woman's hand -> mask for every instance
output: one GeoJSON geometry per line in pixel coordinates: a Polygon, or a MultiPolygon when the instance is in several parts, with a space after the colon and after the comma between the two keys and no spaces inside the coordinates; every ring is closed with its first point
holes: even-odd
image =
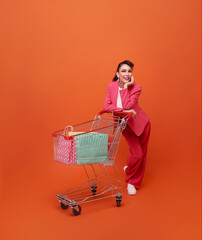
{"type": "Polygon", "coordinates": [[[128,88],[126,87],[130,86],[134,84],[134,77],[132,75],[131,78],[130,82],[124,84],[124,88],[128,88]]]}
{"type": "Polygon", "coordinates": [[[130,109],[128,110],[123,110],[123,112],[132,113],[133,114],[132,117],[136,117],[136,113],[134,109],[130,109]]]}

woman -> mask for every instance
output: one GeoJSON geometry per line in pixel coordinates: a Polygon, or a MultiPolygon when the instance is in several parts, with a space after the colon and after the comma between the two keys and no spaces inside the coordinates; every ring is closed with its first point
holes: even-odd
{"type": "Polygon", "coordinates": [[[139,106],[138,101],[141,91],[141,87],[136,83],[134,81],[132,74],[134,64],[126,59],[118,65],[115,77],[114,77],[112,82],[108,86],[107,93],[104,104],[104,111],[110,111],[116,112],[120,111],[125,112],[132,112],[133,117],[128,120],[126,127],[122,134],[125,138],[129,146],[130,150],[129,155],[127,159],[127,166],[123,167],[126,175],[127,189],[129,195],[136,195],[136,188],[140,188],[144,173],[146,164],[147,148],[149,139],[150,131],[150,122],[147,116],[139,106]]]}

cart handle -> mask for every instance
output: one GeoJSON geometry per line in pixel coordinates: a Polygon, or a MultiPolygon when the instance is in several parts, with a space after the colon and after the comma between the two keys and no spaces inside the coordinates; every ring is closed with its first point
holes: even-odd
{"type": "Polygon", "coordinates": [[[98,115],[101,115],[105,113],[110,113],[115,114],[119,116],[120,115],[121,116],[125,116],[123,117],[128,119],[132,117],[133,113],[131,112],[120,112],[122,111],[115,112],[111,112],[102,110],[102,111],[99,112],[98,115]]]}

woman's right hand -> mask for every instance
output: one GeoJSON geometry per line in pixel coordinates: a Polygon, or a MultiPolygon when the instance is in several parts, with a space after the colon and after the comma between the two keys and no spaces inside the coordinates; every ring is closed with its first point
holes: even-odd
{"type": "Polygon", "coordinates": [[[134,109],[131,109],[127,110],[123,110],[123,112],[130,113],[134,114],[132,116],[132,117],[136,117],[136,113],[134,109]]]}

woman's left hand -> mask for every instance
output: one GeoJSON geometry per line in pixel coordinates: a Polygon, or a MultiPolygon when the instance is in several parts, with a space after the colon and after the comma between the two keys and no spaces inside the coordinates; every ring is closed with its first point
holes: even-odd
{"type": "Polygon", "coordinates": [[[131,78],[130,82],[124,84],[124,88],[128,88],[126,87],[130,86],[134,84],[134,77],[132,75],[131,78]]]}

